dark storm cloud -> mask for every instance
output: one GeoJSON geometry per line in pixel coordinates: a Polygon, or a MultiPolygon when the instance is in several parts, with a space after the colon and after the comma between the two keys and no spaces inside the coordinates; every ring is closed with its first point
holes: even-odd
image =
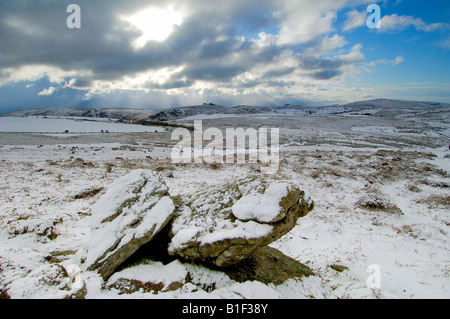
{"type": "MultiPolygon", "coordinates": [[[[295,81],[286,77],[301,73],[305,78],[327,80],[342,74],[341,67],[349,63],[339,58],[324,59],[303,57],[302,52],[309,46],[279,41],[277,37],[283,22],[282,8],[290,1],[260,0],[199,1],[191,0],[150,1],[146,0],[49,0],[45,1],[25,0],[2,0],[0,4],[0,82],[22,67],[39,65],[61,70],[63,81],[60,85],[60,90],[70,88],[97,92],[99,81],[106,85],[130,79],[149,71],[156,71],[166,68],[177,71],[162,81],[143,80],[140,87],[135,86],[131,89],[154,90],[161,94],[164,90],[194,88],[198,83],[207,82],[227,88],[243,89],[262,86],[278,88],[294,86],[295,81]],[[148,7],[171,8],[184,14],[182,25],[176,26],[165,42],[149,41],[141,48],[136,48],[133,44],[143,33],[124,19],[148,7]],[[81,7],[81,29],[70,29],[66,27],[67,5],[75,3],[81,7]],[[293,65],[282,65],[284,52],[292,52],[293,65]],[[241,76],[252,72],[257,75],[251,77],[241,76]]],[[[115,96],[120,103],[126,94],[122,92],[116,95],[110,93],[116,87],[105,89],[110,97],[115,96]]],[[[299,21],[304,10],[311,10],[312,6],[309,2],[298,1],[307,3],[299,13],[299,21]]],[[[127,87],[120,86],[121,91],[127,87]]]]}
{"type": "Polygon", "coordinates": [[[92,85],[92,80],[85,78],[79,77],[77,78],[72,80],[70,84],[71,84],[71,87],[76,88],[86,88],[92,85]]]}
{"type": "Polygon", "coordinates": [[[228,40],[221,41],[221,40],[208,43],[204,44],[201,49],[201,53],[198,56],[199,59],[203,59],[218,58],[224,57],[229,54],[230,51],[234,50],[237,44],[235,39],[226,39],[228,40]]]}
{"type": "Polygon", "coordinates": [[[335,70],[342,66],[345,62],[338,58],[334,59],[326,58],[308,58],[303,60],[302,61],[302,68],[306,70],[329,69],[335,70]]]}
{"type": "Polygon", "coordinates": [[[66,10],[68,1],[2,1],[0,5],[0,20],[2,32],[0,38],[2,49],[0,56],[2,67],[16,67],[28,64],[47,64],[57,66],[65,70],[69,69],[84,68],[95,69],[101,61],[116,60],[122,57],[130,56],[131,50],[127,40],[137,33],[121,27],[114,30],[116,41],[108,41],[107,37],[115,25],[124,24],[111,13],[113,6],[107,6],[103,8],[99,5],[101,1],[80,1],[82,8],[82,29],[67,29],[66,24],[67,15],[66,10]]]}
{"type": "MultiPolygon", "coordinates": [[[[192,12],[183,24],[183,28],[177,28],[163,44],[151,40],[142,50],[136,50],[130,45],[141,33],[119,17],[130,15],[142,8],[152,5],[164,5],[163,1],[100,1],[76,1],[82,7],[82,29],[70,29],[66,28],[67,5],[73,1],[56,1],[1,1],[0,6],[0,67],[18,67],[31,64],[43,64],[55,66],[65,70],[85,69],[91,71],[93,79],[110,80],[119,79],[123,76],[146,70],[192,63],[225,57],[229,54],[250,47],[249,42],[237,43],[236,32],[233,21],[234,15],[238,12],[237,19],[246,21],[247,26],[270,25],[270,20],[267,16],[262,18],[254,12],[247,10],[252,7],[250,3],[232,6],[224,4],[217,6],[200,4],[196,11],[196,2],[191,2],[189,6],[192,12]],[[228,40],[215,40],[219,36],[226,36],[228,40]],[[221,18],[221,8],[228,14],[221,18]]],[[[198,79],[226,77],[238,71],[222,68],[196,67],[190,73],[198,79]],[[223,75],[216,74],[222,69],[223,75]],[[206,73],[201,73],[202,68],[206,73]]],[[[174,6],[186,6],[186,2],[173,1],[174,6]]],[[[246,30],[239,30],[242,34],[246,30]]]]}
{"type": "Polygon", "coordinates": [[[310,74],[311,77],[315,79],[322,80],[328,80],[333,78],[342,74],[342,72],[338,70],[325,70],[323,71],[318,71],[310,74]]]}
{"type": "Polygon", "coordinates": [[[175,77],[171,78],[162,84],[158,84],[153,82],[149,82],[147,81],[144,86],[145,88],[159,90],[177,89],[182,88],[186,88],[191,86],[195,83],[191,80],[187,79],[179,79],[175,77]]]}
{"type": "Polygon", "coordinates": [[[362,57],[356,56],[350,59],[344,56],[339,56],[332,58],[307,58],[300,61],[301,69],[308,71],[315,71],[308,73],[308,76],[314,79],[321,80],[328,80],[334,78],[343,74],[342,68],[348,65],[352,65],[353,64],[361,61],[362,57]]]}
{"type": "Polygon", "coordinates": [[[188,67],[183,73],[185,75],[190,78],[201,80],[206,80],[227,81],[234,77],[240,73],[245,71],[245,68],[241,65],[226,65],[215,63],[210,63],[206,64],[199,64],[188,67]]]}
{"type": "Polygon", "coordinates": [[[264,76],[269,78],[285,76],[290,74],[296,70],[296,68],[292,67],[284,67],[286,68],[281,68],[276,70],[272,70],[265,73],[264,76]]]}

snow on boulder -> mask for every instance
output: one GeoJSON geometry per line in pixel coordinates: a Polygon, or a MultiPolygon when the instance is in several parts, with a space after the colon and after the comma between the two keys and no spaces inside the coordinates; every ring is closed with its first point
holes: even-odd
{"type": "Polygon", "coordinates": [[[258,248],[263,247],[278,239],[295,227],[298,219],[307,215],[313,208],[313,204],[296,185],[286,182],[276,181],[260,177],[262,178],[247,178],[190,196],[180,198],[179,209],[172,222],[171,229],[171,239],[168,249],[171,255],[178,256],[187,260],[206,262],[218,267],[227,267],[243,260],[258,248]]]}
{"type": "Polygon", "coordinates": [[[261,223],[272,223],[280,220],[286,216],[286,207],[282,204],[282,200],[289,201],[288,194],[295,195],[295,192],[292,192],[292,184],[284,182],[279,183],[275,183],[267,188],[263,194],[259,193],[255,193],[244,196],[232,206],[232,211],[234,216],[241,220],[254,220],[261,223]]]}
{"type": "Polygon", "coordinates": [[[87,270],[97,270],[105,280],[113,273],[115,269],[136,251],[139,247],[148,242],[170,221],[173,216],[175,209],[174,203],[168,193],[168,189],[158,173],[145,170],[136,170],[114,182],[108,189],[105,195],[93,206],[91,224],[92,231],[87,254],[86,263],[87,270]]]}

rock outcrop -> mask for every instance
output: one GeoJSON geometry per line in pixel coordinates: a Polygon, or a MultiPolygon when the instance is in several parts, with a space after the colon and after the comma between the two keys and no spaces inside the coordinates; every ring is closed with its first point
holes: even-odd
{"type": "Polygon", "coordinates": [[[94,206],[92,212],[92,233],[85,264],[88,270],[98,271],[105,280],[109,278],[117,268],[135,253],[150,252],[152,256],[160,256],[162,260],[170,258],[206,264],[216,269],[220,268],[238,280],[259,280],[263,282],[282,282],[288,278],[305,276],[312,273],[309,268],[273,249],[265,246],[278,239],[295,227],[299,218],[305,216],[312,210],[314,205],[297,186],[289,182],[260,177],[256,178],[247,178],[199,193],[171,199],[167,187],[158,173],[144,170],[137,170],[119,179],[109,187],[106,193],[94,206]]]}
{"type": "Polygon", "coordinates": [[[175,207],[171,198],[168,194],[168,188],[157,173],[143,170],[136,170],[118,180],[109,187],[107,192],[93,207],[91,224],[92,232],[87,254],[86,265],[88,270],[97,270],[105,280],[115,271],[115,269],[120,265],[140,247],[151,240],[161,229],[165,227],[174,215],[175,207]]]}
{"type": "Polygon", "coordinates": [[[278,239],[291,230],[296,224],[299,218],[305,216],[313,209],[313,205],[296,186],[288,182],[276,181],[260,178],[249,178],[186,198],[180,199],[179,210],[172,223],[171,234],[172,238],[169,247],[169,253],[187,260],[205,262],[217,267],[227,267],[238,263],[246,258],[257,249],[265,246],[278,239]]]}
{"type": "Polygon", "coordinates": [[[313,273],[310,268],[294,259],[287,256],[276,249],[269,247],[263,247],[257,249],[247,258],[235,265],[223,269],[224,272],[231,278],[239,282],[252,281],[256,280],[267,284],[271,283],[276,285],[281,284],[287,280],[293,278],[299,278],[311,276],[313,273]]]}

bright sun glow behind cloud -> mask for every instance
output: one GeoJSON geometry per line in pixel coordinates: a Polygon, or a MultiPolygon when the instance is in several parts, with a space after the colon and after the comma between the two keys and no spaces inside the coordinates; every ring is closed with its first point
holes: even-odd
{"type": "Polygon", "coordinates": [[[125,19],[126,20],[134,25],[142,31],[142,36],[136,40],[136,48],[143,48],[147,42],[152,40],[157,41],[165,41],[173,31],[174,25],[180,25],[182,22],[182,16],[181,14],[170,9],[161,9],[149,8],[125,19]]]}

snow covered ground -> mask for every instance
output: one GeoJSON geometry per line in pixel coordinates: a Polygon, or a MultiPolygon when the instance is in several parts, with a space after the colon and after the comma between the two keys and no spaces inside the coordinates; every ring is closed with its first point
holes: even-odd
{"type": "Polygon", "coordinates": [[[70,133],[111,132],[145,132],[164,131],[164,128],[153,126],[148,126],[127,124],[103,122],[94,121],[88,118],[54,118],[31,116],[29,117],[0,117],[0,132],[7,132],[50,133],[70,133]]]}
{"type": "Polygon", "coordinates": [[[172,196],[187,194],[242,177],[261,174],[259,164],[172,164],[170,160],[171,147],[170,132],[135,133],[126,130],[119,134],[89,134],[81,136],[65,137],[58,134],[0,133],[0,296],[15,298],[70,298],[84,285],[85,298],[444,298],[450,298],[450,155],[447,138],[431,132],[445,133],[449,126],[447,118],[439,121],[425,114],[422,118],[411,119],[398,113],[391,116],[337,115],[308,116],[298,115],[277,115],[205,118],[204,126],[226,127],[267,125],[281,128],[281,154],[280,168],[276,176],[296,184],[315,201],[315,208],[309,215],[299,220],[298,226],[271,246],[310,267],[316,275],[300,280],[291,279],[278,286],[253,282],[237,283],[224,274],[201,266],[175,261],[165,265],[160,262],[145,260],[117,272],[105,283],[94,273],[84,272],[80,260],[86,257],[85,245],[89,244],[91,209],[114,181],[136,169],[156,170],[162,174],[172,196]],[[379,288],[367,284],[375,274],[372,269],[379,269],[379,288]]]}

